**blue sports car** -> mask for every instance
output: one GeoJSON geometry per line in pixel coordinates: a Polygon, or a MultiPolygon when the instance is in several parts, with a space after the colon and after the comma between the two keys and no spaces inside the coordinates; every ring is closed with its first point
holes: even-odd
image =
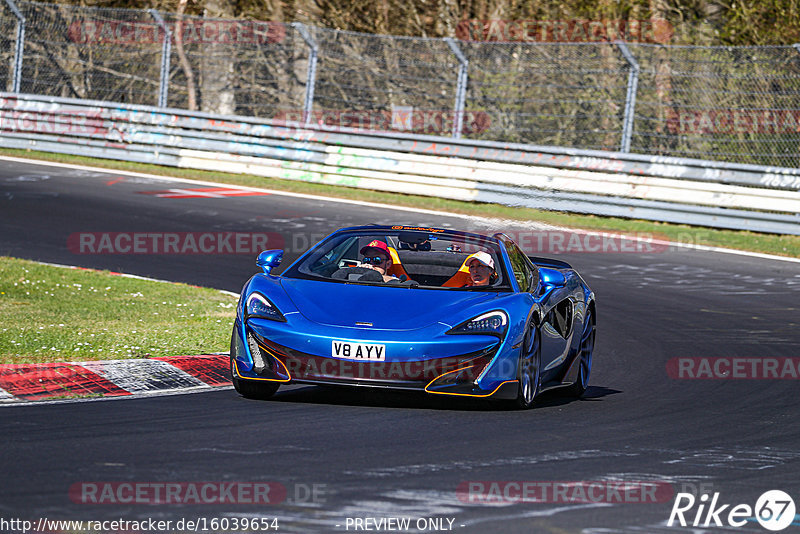
{"type": "Polygon", "coordinates": [[[587,389],[595,341],[596,297],[578,273],[563,261],[526,256],[514,242],[502,233],[489,236],[436,228],[374,225],[339,229],[306,252],[277,277],[270,272],[281,263],[282,250],[263,251],[256,262],[265,272],[254,275],[243,287],[232,334],[230,360],[232,381],[237,391],[247,398],[268,398],[283,384],[298,383],[357,386],[417,390],[432,394],[512,400],[521,408],[530,408],[541,391],[562,386],[578,397],[587,389]]]}

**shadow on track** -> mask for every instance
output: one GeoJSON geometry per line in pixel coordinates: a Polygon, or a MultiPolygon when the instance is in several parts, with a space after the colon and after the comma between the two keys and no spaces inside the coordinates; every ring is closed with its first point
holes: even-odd
{"type": "MultiPolygon", "coordinates": [[[[416,391],[403,391],[331,386],[299,386],[294,389],[278,391],[271,399],[250,402],[282,402],[289,403],[390,408],[460,411],[508,411],[516,409],[512,401],[494,401],[479,399],[432,395],[416,391]]],[[[549,390],[540,395],[533,409],[543,409],[561,406],[578,401],[598,401],[606,396],[621,393],[621,391],[604,387],[590,386],[582,398],[578,399],[570,396],[562,389],[549,390]]]]}
{"type": "Polygon", "coordinates": [[[537,399],[534,409],[541,408],[557,407],[576,402],[595,402],[600,401],[603,397],[616,394],[623,393],[623,391],[601,386],[589,386],[584,394],[581,398],[575,398],[570,396],[562,389],[555,389],[542,393],[537,399]]]}

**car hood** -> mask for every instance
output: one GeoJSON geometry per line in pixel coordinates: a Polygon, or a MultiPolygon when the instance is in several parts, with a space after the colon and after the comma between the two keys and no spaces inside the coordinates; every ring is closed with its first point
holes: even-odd
{"type": "Polygon", "coordinates": [[[427,327],[440,321],[452,327],[462,321],[470,318],[469,308],[476,307],[475,314],[480,313],[484,309],[481,305],[505,295],[492,292],[446,290],[432,290],[401,287],[390,287],[339,283],[297,279],[282,279],[281,286],[301,314],[307,319],[323,325],[353,327],[358,323],[372,323],[372,328],[387,330],[409,330],[427,327]]]}

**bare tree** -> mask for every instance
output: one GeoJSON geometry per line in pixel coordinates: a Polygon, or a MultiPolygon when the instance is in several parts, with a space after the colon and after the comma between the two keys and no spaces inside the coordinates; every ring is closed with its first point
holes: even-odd
{"type": "MultiPolygon", "coordinates": [[[[200,86],[202,111],[223,114],[235,114],[236,109],[235,96],[235,80],[234,71],[235,47],[222,41],[221,33],[212,28],[206,33],[207,26],[221,23],[209,21],[204,23],[204,35],[213,34],[218,36],[216,42],[204,43],[204,49],[201,61],[201,77],[200,86]]],[[[204,16],[211,18],[219,18],[232,19],[234,15],[234,2],[230,0],[206,0],[204,16]]]]}
{"type": "Polygon", "coordinates": [[[188,103],[187,105],[188,109],[193,111],[197,110],[197,102],[194,75],[192,67],[186,56],[183,41],[183,17],[188,0],[179,0],[175,28],[175,43],[178,56],[187,81],[188,103]]]}

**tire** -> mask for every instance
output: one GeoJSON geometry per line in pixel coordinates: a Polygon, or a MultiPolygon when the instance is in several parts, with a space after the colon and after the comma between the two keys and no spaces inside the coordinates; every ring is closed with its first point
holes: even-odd
{"type": "Polygon", "coordinates": [[[519,382],[518,395],[516,401],[517,408],[528,409],[533,406],[539,392],[541,376],[541,349],[540,334],[538,326],[531,320],[527,326],[521,349],[517,375],[519,382]]]}
{"type": "Polygon", "coordinates": [[[245,398],[262,400],[272,397],[279,388],[280,384],[275,382],[248,380],[239,378],[236,369],[235,359],[231,355],[230,362],[231,381],[236,391],[245,398]]]}
{"type": "Polygon", "coordinates": [[[592,366],[592,359],[595,342],[595,318],[592,308],[587,308],[587,316],[582,330],[579,348],[579,366],[578,375],[575,383],[570,386],[569,391],[574,397],[579,398],[584,394],[588,386],[588,382],[592,366]]]}

